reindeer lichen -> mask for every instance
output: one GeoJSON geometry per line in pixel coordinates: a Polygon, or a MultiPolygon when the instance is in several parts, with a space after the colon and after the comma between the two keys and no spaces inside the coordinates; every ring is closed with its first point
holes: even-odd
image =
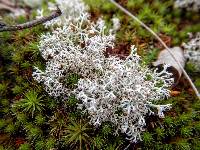
{"type": "Polygon", "coordinates": [[[170,105],[154,105],[152,102],[169,96],[169,92],[168,87],[172,84],[173,80],[170,76],[172,75],[166,71],[167,67],[166,65],[160,73],[157,69],[153,71],[145,67],[140,64],[140,56],[136,54],[136,50],[135,46],[131,46],[131,54],[124,60],[114,56],[105,56],[106,48],[114,48],[115,33],[120,26],[119,21],[115,18],[113,21],[114,26],[107,35],[105,32],[106,27],[104,22],[101,18],[96,22],[91,22],[86,7],[81,0],[67,0],[63,1],[59,0],[57,2],[60,8],[63,13],[62,17],[49,22],[46,26],[49,27],[57,25],[57,28],[53,28],[52,32],[42,35],[39,46],[42,57],[46,60],[46,70],[43,71],[36,67],[33,76],[36,81],[44,84],[44,87],[48,94],[54,97],[69,97],[72,93],[79,101],[78,107],[89,114],[90,123],[96,127],[100,126],[103,122],[110,121],[116,126],[116,133],[120,132],[125,133],[130,141],[135,142],[141,140],[140,135],[141,131],[143,131],[146,124],[145,119],[146,115],[154,113],[151,108],[157,108],[159,117],[163,117],[163,111],[170,108],[170,105]],[[65,81],[70,74],[77,74],[80,78],[74,88],[69,88],[65,81]],[[151,79],[147,80],[145,78],[151,74],[151,79]]]}

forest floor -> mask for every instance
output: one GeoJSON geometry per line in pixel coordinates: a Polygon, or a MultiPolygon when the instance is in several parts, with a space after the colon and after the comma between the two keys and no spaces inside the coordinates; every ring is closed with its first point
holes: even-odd
{"type": "MultiPolygon", "coordinates": [[[[109,150],[116,149],[122,150],[130,143],[124,137],[124,135],[112,136],[113,128],[110,123],[103,124],[99,129],[95,129],[87,123],[87,117],[81,115],[79,111],[75,108],[76,100],[73,96],[64,102],[59,102],[48,96],[41,85],[38,84],[32,77],[33,67],[45,68],[45,62],[41,56],[38,47],[41,34],[48,31],[42,24],[38,26],[20,31],[12,32],[1,32],[0,35],[0,150],[9,149],[81,149],[105,149],[109,150]],[[41,103],[40,108],[36,108],[33,116],[28,111],[24,111],[26,106],[23,106],[17,102],[27,98],[32,103],[41,103]],[[66,139],[65,133],[87,134],[89,138],[81,143],[77,141],[70,141],[66,139]],[[36,102],[33,100],[40,100],[41,97],[42,101],[36,102]]],[[[141,142],[130,144],[129,149],[164,149],[169,150],[173,149],[192,150],[200,150],[200,101],[195,97],[194,93],[186,80],[183,76],[177,86],[171,89],[171,98],[159,101],[162,104],[172,104],[172,109],[165,113],[165,118],[159,118],[155,116],[150,116],[146,118],[147,122],[146,131],[143,132],[141,142]]],[[[158,34],[169,47],[180,46],[184,42],[189,42],[188,33],[196,33],[200,31],[200,17],[199,13],[178,9],[173,7],[173,0],[150,0],[147,2],[143,0],[117,0],[120,4],[129,10],[150,27],[158,34]]],[[[138,52],[144,64],[150,66],[152,62],[156,60],[160,51],[164,49],[162,45],[149,33],[139,25],[109,2],[102,3],[101,0],[85,0],[86,4],[90,7],[91,20],[95,21],[100,17],[106,20],[107,28],[111,27],[111,17],[118,17],[121,23],[121,27],[116,36],[115,49],[108,49],[109,55],[116,55],[123,59],[129,54],[131,45],[136,45],[138,52]]],[[[193,64],[187,63],[185,69],[198,89],[200,91],[200,72],[194,69],[193,64]]],[[[33,10],[29,16],[20,16],[14,20],[7,16],[2,17],[7,24],[18,24],[34,19],[37,12],[33,10]]],[[[74,83],[75,77],[70,82],[74,83]]]]}

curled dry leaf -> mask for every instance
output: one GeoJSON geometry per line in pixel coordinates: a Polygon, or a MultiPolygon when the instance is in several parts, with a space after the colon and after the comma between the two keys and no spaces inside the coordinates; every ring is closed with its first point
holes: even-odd
{"type": "Polygon", "coordinates": [[[25,13],[24,9],[22,9],[18,7],[15,6],[15,3],[13,3],[10,1],[0,0],[0,10],[5,10],[11,13],[9,14],[14,17],[20,16],[25,14],[25,13]]]}
{"type": "MultiPolygon", "coordinates": [[[[161,51],[158,56],[157,60],[154,63],[153,61],[153,66],[159,66],[164,64],[168,64],[170,66],[169,71],[173,73],[173,76],[175,80],[175,85],[177,85],[182,74],[182,70],[177,63],[172,57],[169,52],[165,49],[161,51]]],[[[185,65],[186,59],[185,59],[183,51],[180,47],[172,47],[174,48],[170,48],[171,53],[173,54],[175,58],[179,61],[183,68],[185,65]]]]}
{"type": "Polygon", "coordinates": [[[11,7],[15,7],[16,5],[16,1],[14,2],[10,0],[0,0],[0,3],[3,4],[4,4],[11,7]]]}
{"type": "Polygon", "coordinates": [[[11,12],[15,12],[15,9],[14,8],[10,6],[0,2],[0,9],[2,9],[7,10],[11,12]]]}

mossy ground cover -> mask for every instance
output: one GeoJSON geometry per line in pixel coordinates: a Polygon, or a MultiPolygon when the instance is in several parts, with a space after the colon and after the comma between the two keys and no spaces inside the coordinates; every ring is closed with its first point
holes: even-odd
{"type": "MultiPolygon", "coordinates": [[[[113,126],[108,122],[104,123],[100,128],[96,129],[88,124],[87,115],[80,112],[76,107],[77,101],[73,95],[67,99],[54,99],[47,94],[43,89],[42,85],[33,80],[32,73],[34,66],[41,68],[45,68],[45,62],[42,58],[38,49],[39,40],[40,35],[48,31],[41,25],[36,27],[16,32],[4,32],[0,33],[0,149],[17,149],[24,150],[35,149],[39,150],[50,149],[98,149],[109,150],[124,149],[129,144],[124,135],[119,135],[113,136],[113,126]]],[[[197,150],[200,149],[200,116],[199,118],[200,102],[193,95],[184,79],[175,90],[181,91],[181,93],[167,100],[160,101],[163,103],[172,103],[172,109],[166,113],[166,117],[162,119],[155,116],[146,117],[147,123],[146,130],[142,135],[143,141],[135,144],[130,144],[129,149],[185,149],[193,149],[197,150]]],[[[119,3],[135,14],[161,36],[164,41],[170,46],[176,46],[187,40],[187,33],[200,31],[200,17],[197,13],[173,8],[173,1],[152,0],[148,1],[138,0],[130,0],[126,1],[120,0],[119,3]]],[[[108,27],[111,27],[111,18],[115,16],[119,18],[121,22],[121,27],[117,34],[116,41],[116,46],[114,50],[108,52],[112,55],[126,56],[129,52],[130,46],[133,44],[138,47],[138,53],[140,54],[145,65],[150,65],[151,62],[155,60],[157,55],[162,47],[149,33],[107,1],[103,2],[100,0],[84,0],[90,7],[91,19],[95,21],[101,16],[105,19],[108,27]]],[[[197,87],[200,89],[200,78],[199,73],[194,70],[192,64],[187,64],[186,69],[192,78],[197,87]]],[[[69,87],[73,88],[79,77],[73,74],[66,79],[66,81],[69,87]]],[[[26,22],[27,20],[24,16],[14,20],[7,18],[3,19],[11,24],[26,22]]],[[[34,12],[33,15],[30,19],[34,17],[34,12]]]]}

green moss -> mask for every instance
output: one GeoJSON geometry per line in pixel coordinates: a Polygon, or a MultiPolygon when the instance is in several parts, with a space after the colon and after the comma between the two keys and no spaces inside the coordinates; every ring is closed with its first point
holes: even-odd
{"type": "Polygon", "coordinates": [[[149,81],[153,79],[152,78],[151,74],[147,74],[145,80],[149,81]]]}
{"type": "Polygon", "coordinates": [[[41,129],[38,127],[32,127],[32,129],[31,127],[27,133],[29,135],[27,135],[29,140],[32,141],[37,140],[35,139],[40,139],[41,138],[43,133],[41,129]]]}
{"type": "Polygon", "coordinates": [[[176,120],[179,125],[188,125],[190,121],[191,123],[192,119],[192,118],[190,114],[189,113],[187,114],[185,113],[181,115],[176,119],[178,120],[176,120]]]}
{"type": "Polygon", "coordinates": [[[37,125],[41,125],[45,124],[46,119],[45,116],[44,116],[40,114],[35,117],[35,122],[37,125]]]}
{"type": "Polygon", "coordinates": [[[144,132],[142,136],[142,140],[145,147],[147,147],[151,146],[154,142],[154,140],[152,134],[148,132],[144,132]]]}
{"type": "Polygon", "coordinates": [[[187,137],[185,138],[190,137],[192,136],[192,130],[191,126],[187,126],[189,127],[183,127],[180,129],[180,133],[182,137],[187,137]]]}
{"type": "Polygon", "coordinates": [[[4,130],[6,130],[4,131],[10,134],[14,134],[16,130],[16,126],[12,123],[11,123],[7,125],[4,130]]]}
{"type": "Polygon", "coordinates": [[[4,119],[0,119],[0,127],[1,131],[3,127],[4,128],[6,125],[6,121],[4,119]]]}
{"type": "Polygon", "coordinates": [[[19,94],[23,92],[23,88],[20,86],[16,85],[13,89],[12,87],[12,92],[15,94],[19,94]]]}
{"type": "Polygon", "coordinates": [[[195,150],[199,150],[200,148],[200,141],[198,137],[197,139],[193,139],[191,143],[191,149],[195,150]]]}
{"type": "Polygon", "coordinates": [[[16,22],[19,24],[25,23],[27,20],[25,16],[21,15],[22,16],[17,17],[16,22]]]}
{"type": "Polygon", "coordinates": [[[71,107],[76,107],[76,106],[78,102],[78,101],[74,95],[73,95],[69,97],[66,103],[68,104],[66,105],[69,105],[71,107]]]}
{"type": "Polygon", "coordinates": [[[35,145],[35,150],[44,150],[45,148],[45,144],[46,146],[45,141],[41,140],[39,141],[37,141],[35,145]]]}
{"type": "Polygon", "coordinates": [[[1,105],[7,107],[5,106],[9,106],[10,103],[8,99],[0,99],[0,101],[1,105]]]}
{"type": "Polygon", "coordinates": [[[46,149],[51,149],[55,148],[56,144],[56,139],[52,138],[48,138],[47,140],[46,138],[46,149]]]}
{"type": "Polygon", "coordinates": [[[20,64],[20,66],[21,68],[26,69],[30,68],[32,66],[31,63],[30,63],[27,61],[26,61],[20,64]]]}
{"type": "Polygon", "coordinates": [[[108,136],[108,135],[112,134],[113,131],[112,128],[111,124],[107,123],[106,123],[102,125],[102,131],[101,131],[104,136],[108,136]]]}
{"type": "Polygon", "coordinates": [[[80,147],[84,148],[90,145],[91,141],[92,141],[90,135],[92,130],[89,125],[88,123],[81,119],[76,121],[71,120],[71,121],[68,125],[66,129],[65,135],[63,136],[63,140],[65,144],[70,145],[68,146],[76,148],[80,147]]]}
{"type": "Polygon", "coordinates": [[[165,129],[163,128],[158,127],[158,129],[157,127],[155,131],[157,138],[158,141],[163,139],[165,136],[165,129]]]}
{"type": "Polygon", "coordinates": [[[183,150],[190,150],[191,149],[191,145],[185,140],[181,140],[179,141],[174,145],[176,145],[176,149],[183,150]]]}
{"type": "Polygon", "coordinates": [[[19,148],[19,150],[31,150],[32,149],[30,144],[26,143],[25,144],[21,144],[19,148]]]}
{"type": "Polygon", "coordinates": [[[155,86],[158,87],[162,87],[164,84],[165,83],[161,80],[157,82],[155,86]]]}
{"type": "Polygon", "coordinates": [[[26,114],[22,113],[17,113],[16,118],[17,116],[17,120],[23,124],[26,124],[27,120],[28,119],[26,114]]]}
{"type": "Polygon", "coordinates": [[[7,91],[8,85],[8,83],[4,82],[0,84],[0,95],[5,95],[7,91]]]}
{"type": "Polygon", "coordinates": [[[33,90],[30,90],[32,91],[28,91],[24,96],[26,97],[23,99],[22,99],[14,104],[13,106],[19,109],[21,109],[26,112],[32,115],[33,118],[33,115],[37,112],[42,112],[43,108],[44,110],[43,97],[41,96],[39,96],[37,92],[33,90]]]}
{"type": "Polygon", "coordinates": [[[77,74],[71,73],[73,74],[69,74],[65,82],[66,82],[66,83],[69,88],[74,88],[76,84],[77,84],[80,77],[78,74],[77,74]]]}
{"type": "Polygon", "coordinates": [[[150,64],[154,61],[155,61],[159,51],[158,49],[154,49],[152,50],[148,52],[146,52],[148,53],[144,55],[142,59],[143,61],[142,62],[146,65],[150,64]]]}
{"type": "Polygon", "coordinates": [[[5,42],[9,40],[11,36],[11,33],[9,32],[1,32],[0,35],[1,40],[5,41],[5,42]]]}
{"type": "Polygon", "coordinates": [[[0,145],[0,150],[5,150],[3,146],[0,145]]]}
{"type": "Polygon", "coordinates": [[[97,149],[103,149],[101,148],[105,147],[105,145],[103,137],[99,136],[96,136],[93,141],[94,141],[94,144],[97,149]]]}
{"type": "Polygon", "coordinates": [[[200,88],[200,78],[197,78],[194,83],[197,87],[198,88],[200,88]]]}
{"type": "MultiPolygon", "coordinates": [[[[170,144],[163,144],[161,147],[162,150],[174,150],[174,145],[170,144]]],[[[161,148],[156,149],[159,150],[161,148]]]]}
{"type": "Polygon", "coordinates": [[[58,103],[53,99],[48,97],[47,100],[47,105],[49,109],[54,110],[58,105],[58,103]]]}
{"type": "Polygon", "coordinates": [[[198,123],[195,123],[194,128],[195,133],[199,136],[200,136],[200,122],[196,122],[198,123]]]}

